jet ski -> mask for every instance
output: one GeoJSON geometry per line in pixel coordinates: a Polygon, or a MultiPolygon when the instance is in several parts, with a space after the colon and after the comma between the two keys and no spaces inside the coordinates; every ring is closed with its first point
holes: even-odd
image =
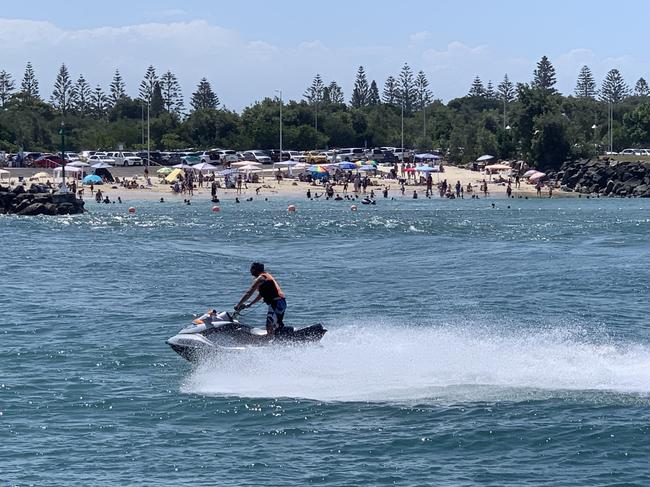
{"type": "Polygon", "coordinates": [[[165,341],[176,353],[192,363],[202,357],[217,352],[235,352],[244,351],[251,347],[256,347],[280,344],[290,344],[316,342],[322,338],[327,331],[320,323],[298,329],[286,325],[277,330],[271,340],[267,335],[266,329],[253,327],[238,321],[238,313],[220,312],[213,310],[193,320],[192,324],[182,329],[175,335],[165,341]]]}

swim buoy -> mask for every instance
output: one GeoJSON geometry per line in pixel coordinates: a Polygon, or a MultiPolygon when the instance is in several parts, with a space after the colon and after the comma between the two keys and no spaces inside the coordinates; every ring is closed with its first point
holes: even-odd
{"type": "Polygon", "coordinates": [[[295,212],[296,210],[296,206],[294,205],[289,205],[287,209],[288,212],[295,212]]]}
{"type": "Polygon", "coordinates": [[[220,211],[220,207],[215,205],[215,206],[212,207],[212,211],[214,212],[218,212],[220,211]]]}
{"type": "Polygon", "coordinates": [[[128,212],[132,214],[137,212],[135,207],[129,207],[128,210],[128,212]]]}
{"type": "Polygon", "coordinates": [[[353,211],[357,211],[357,206],[355,205],[351,205],[350,210],[353,211]]]}

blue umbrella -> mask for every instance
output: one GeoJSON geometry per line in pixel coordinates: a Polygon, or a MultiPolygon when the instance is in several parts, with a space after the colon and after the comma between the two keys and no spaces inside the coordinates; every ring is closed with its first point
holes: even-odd
{"type": "Polygon", "coordinates": [[[82,180],[83,184],[99,184],[103,183],[103,181],[101,177],[97,175],[93,174],[85,176],[82,180]]]}
{"type": "Polygon", "coordinates": [[[348,161],[345,161],[338,163],[338,167],[341,169],[347,170],[351,169],[355,169],[357,168],[356,164],[348,161]]]}
{"type": "Polygon", "coordinates": [[[416,171],[423,172],[438,172],[438,167],[436,166],[433,167],[429,166],[418,166],[417,168],[416,166],[416,171]]]}
{"type": "Polygon", "coordinates": [[[417,159],[427,159],[436,160],[441,159],[441,156],[431,153],[419,153],[421,154],[416,154],[415,157],[417,159]]]}

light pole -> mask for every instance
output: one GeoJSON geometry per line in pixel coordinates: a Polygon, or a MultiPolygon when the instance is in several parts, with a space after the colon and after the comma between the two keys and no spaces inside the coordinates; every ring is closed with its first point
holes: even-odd
{"type": "MultiPolygon", "coordinates": [[[[275,92],[279,93],[279,100],[280,104],[279,115],[280,119],[279,120],[279,148],[280,152],[279,157],[279,162],[283,162],[283,116],[282,112],[283,108],[283,100],[282,89],[276,89],[275,92]]],[[[292,175],[291,166],[289,166],[289,174],[292,175]]]]}
{"type": "Polygon", "coordinates": [[[149,100],[147,104],[147,158],[146,167],[150,166],[149,165],[150,153],[150,104],[151,100],[149,100]]]}
{"type": "Polygon", "coordinates": [[[404,160],[404,103],[402,99],[401,108],[401,161],[403,164],[404,160]]]}
{"type": "Polygon", "coordinates": [[[64,140],[65,134],[65,123],[62,118],[60,131],[61,139],[61,156],[62,162],[61,160],[62,172],[62,183],[59,192],[62,193],[68,193],[65,178],[65,138],[64,140]]]}
{"type": "Polygon", "coordinates": [[[596,131],[598,127],[595,123],[591,127],[593,131],[594,143],[594,147],[596,152],[596,156],[598,154],[597,141],[597,135],[596,131]]]}

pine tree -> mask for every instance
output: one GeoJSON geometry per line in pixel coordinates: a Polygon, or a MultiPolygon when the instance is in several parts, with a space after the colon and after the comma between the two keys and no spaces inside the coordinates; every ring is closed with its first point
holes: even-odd
{"type": "Polygon", "coordinates": [[[162,94],[163,102],[165,108],[168,112],[179,116],[182,112],[184,105],[181,88],[179,83],[175,75],[170,71],[165,72],[160,79],[160,86],[162,94]]]}
{"type": "Polygon", "coordinates": [[[417,109],[422,110],[431,103],[432,99],[432,93],[429,87],[429,83],[424,72],[420,70],[415,80],[415,85],[417,104],[417,109]]]}
{"type": "Polygon", "coordinates": [[[581,69],[579,73],[576,85],[574,92],[576,97],[583,98],[589,98],[593,99],[596,95],[596,83],[594,79],[591,71],[588,66],[584,65],[581,69]]]}
{"type": "Polygon", "coordinates": [[[383,103],[390,105],[396,106],[398,101],[398,88],[396,80],[393,76],[389,76],[385,82],[383,91],[382,95],[382,99],[383,103]]]}
{"type": "Polygon", "coordinates": [[[367,104],[369,106],[375,106],[380,104],[381,102],[377,84],[375,80],[373,80],[370,85],[368,93],[368,97],[367,104]]]}
{"type": "Polygon", "coordinates": [[[486,91],[482,82],[478,74],[473,81],[468,94],[469,97],[486,97],[486,91]]]}
{"type": "MultiPolygon", "coordinates": [[[[91,92],[90,97],[90,103],[89,101],[90,110],[95,118],[99,119],[104,116],[108,107],[109,102],[109,98],[104,93],[101,86],[97,85],[95,89],[91,92]]],[[[119,96],[117,99],[119,100],[119,96]]]]}
{"type": "Polygon", "coordinates": [[[600,100],[612,103],[617,103],[628,97],[630,93],[628,87],[619,71],[616,69],[612,69],[607,74],[603,81],[600,93],[600,100]]]}
{"type": "Polygon", "coordinates": [[[161,114],[165,107],[161,89],[159,81],[155,81],[153,86],[150,105],[150,117],[156,117],[161,114]]]}
{"type": "Polygon", "coordinates": [[[91,111],[91,97],[92,93],[89,85],[81,73],[73,89],[76,95],[74,99],[74,110],[81,115],[85,115],[91,111]]]}
{"type": "Polygon", "coordinates": [[[345,103],[343,91],[341,87],[335,82],[337,81],[332,81],[328,86],[328,87],[324,89],[324,99],[328,102],[334,104],[343,104],[345,103]]]}
{"type": "Polygon", "coordinates": [[[498,86],[497,89],[498,98],[506,103],[510,103],[516,99],[516,92],[515,88],[513,84],[509,79],[508,75],[506,73],[502,81],[498,86]]]}
{"type": "Polygon", "coordinates": [[[397,97],[397,104],[404,107],[405,112],[410,114],[416,102],[416,91],[413,73],[409,65],[405,63],[400,73],[398,82],[397,97]]]}
{"type": "Polygon", "coordinates": [[[307,102],[312,105],[320,103],[323,99],[323,91],[325,87],[320,74],[316,74],[316,75],[310,86],[308,87],[303,95],[307,102]]]}
{"type": "Polygon", "coordinates": [[[356,77],[353,91],[350,103],[352,107],[357,108],[365,107],[368,103],[369,91],[369,87],[365,72],[363,66],[359,66],[356,77]]]}
{"type": "Polygon", "coordinates": [[[34,72],[31,62],[28,62],[25,71],[23,79],[21,83],[21,92],[24,102],[29,104],[36,101],[40,101],[39,88],[39,84],[34,72]]]}
{"type": "Polygon", "coordinates": [[[199,83],[196,91],[192,94],[192,98],[190,104],[194,111],[204,109],[216,109],[219,105],[220,102],[217,96],[213,91],[210,84],[206,78],[202,78],[199,83]]]}
{"type": "Polygon", "coordinates": [[[62,64],[57,75],[51,97],[51,103],[53,107],[65,115],[73,105],[76,97],[76,93],[66,65],[62,64]]]}
{"type": "Polygon", "coordinates": [[[6,72],[4,69],[0,73],[0,107],[4,108],[11,95],[15,88],[15,83],[11,74],[6,72]]]}
{"type": "Polygon", "coordinates": [[[645,97],[650,96],[650,89],[648,86],[648,82],[647,84],[646,80],[642,77],[636,82],[634,90],[634,95],[638,97],[645,97]]]}
{"type": "Polygon", "coordinates": [[[554,86],[556,83],[556,74],[555,69],[547,57],[548,56],[543,56],[537,64],[537,69],[534,70],[534,78],[532,84],[533,87],[539,88],[547,92],[552,93],[556,92],[554,86]]]}
{"type": "Polygon", "coordinates": [[[496,93],[492,83],[490,79],[486,87],[486,98],[493,100],[496,99],[496,93]]]}
{"type": "Polygon", "coordinates": [[[108,100],[111,106],[115,106],[118,101],[126,96],[125,88],[125,84],[118,69],[116,69],[111,83],[109,87],[109,93],[108,100]]]}
{"type": "Polygon", "coordinates": [[[316,75],[310,87],[308,87],[303,96],[305,97],[309,104],[314,107],[314,125],[316,130],[318,130],[318,116],[319,106],[323,99],[325,87],[320,74],[316,74],[316,75]]]}
{"type": "Polygon", "coordinates": [[[152,101],[154,88],[158,80],[155,69],[151,64],[147,69],[144,77],[140,84],[139,93],[139,98],[146,103],[151,103],[152,101]]]}

